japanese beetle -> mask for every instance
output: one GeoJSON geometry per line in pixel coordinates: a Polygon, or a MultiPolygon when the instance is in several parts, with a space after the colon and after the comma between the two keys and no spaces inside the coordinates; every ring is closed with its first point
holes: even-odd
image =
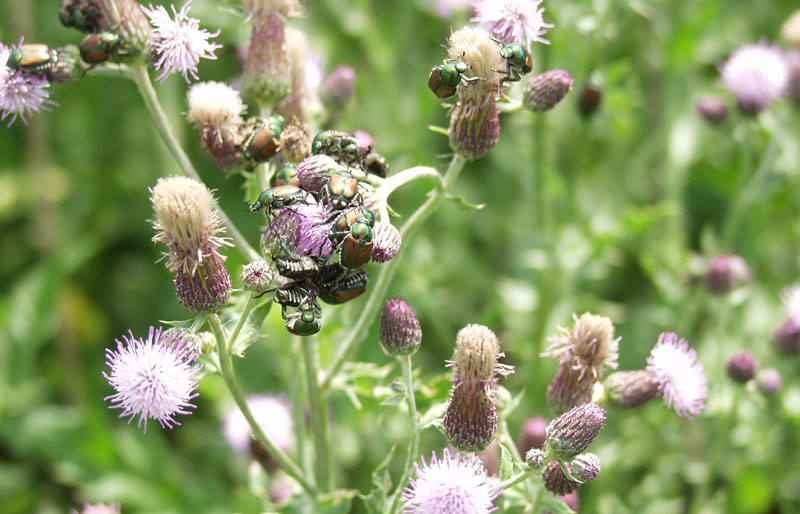
{"type": "Polygon", "coordinates": [[[319,273],[319,266],[315,260],[308,256],[301,256],[296,258],[289,257],[285,258],[278,258],[275,263],[278,271],[281,276],[292,279],[298,279],[311,278],[315,276],[319,273]]]}
{"type": "Polygon", "coordinates": [[[505,74],[500,83],[507,82],[512,82],[519,81],[522,75],[526,74],[532,71],[532,58],[528,51],[519,43],[513,43],[507,46],[501,41],[495,38],[491,38],[501,46],[500,54],[502,58],[506,60],[506,70],[499,72],[505,74]]]}
{"type": "Polygon", "coordinates": [[[361,159],[358,141],[353,135],[345,132],[330,130],[326,130],[318,133],[312,142],[312,154],[324,154],[335,158],[338,162],[350,165],[355,165],[360,164],[361,159]]]}
{"type": "Polygon", "coordinates": [[[248,205],[248,212],[254,212],[262,210],[266,210],[268,217],[272,214],[274,210],[283,208],[303,200],[306,200],[308,193],[297,186],[288,184],[270,188],[262,192],[258,198],[254,203],[248,205]]]}
{"type": "Polygon", "coordinates": [[[478,77],[467,77],[463,75],[469,68],[469,65],[464,61],[448,59],[441,65],[434,66],[429,76],[428,86],[437,97],[443,99],[453,96],[457,92],[457,87],[463,79],[466,82],[471,83],[481,79],[478,77]]]}
{"type": "Polygon", "coordinates": [[[371,239],[372,237],[372,230],[366,225],[362,223],[356,223],[353,227],[351,233],[347,235],[339,246],[339,255],[341,265],[348,269],[359,269],[370,259],[374,243],[371,239]]]}
{"type": "Polygon", "coordinates": [[[292,185],[299,186],[299,181],[297,167],[294,163],[287,163],[285,166],[278,170],[273,178],[273,186],[292,185]]]}
{"type": "Polygon", "coordinates": [[[321,329],[321,319],[322,311],[314,296],[308,296],[298,305],[298,311],[287,314],[286,305],[282,305],[282,316],[285,321],[284,325],[290,333],[300,336],[307,336],[315,334],[321,329]]]}
{"type": "Polygon", "coordinates": [[[244,144],[245,150],[245,157],[249,160],[255,163],[266,161],[280,150],[280,145],[279,138],[283,130],[284,124],[284,118],[278,114],[265,119],[260,119],[253,123],[253,128],[250,133],[244,144]]]}
{"type": "Polygon", "coordinates": [[[375,220],[374,214],[368,209],[362,206],[349,208],[337,216],[332,225],[328,237],[333,243],[339,245],[344,239],[344,238],[351,234],[355,225],[359,223],[367,226],[370,230],[367,240],[371,240],[372,236],[371,230],[374,226],[375,220]]]}
{"type": "Polygon", "coordinates": [[[329,304],[335,305],[347,302],[357,297],[365,292],[368,281],[368,274],[366,270],[361,270],[343,279],[326,284],[320,284],[320,288],[318,292],[320,299],[329,304]]]}
{"type": "Polygon", "coordinates": [[[275,294],[272,300],[284,307],[299,307],[310,298],[314,297],[317,292],[304,282],[293,282],[275,290],[275,294]]]}
{"type": "Polygon", "coordinates": [[[103,63],[111,57],[119,49],[120,43],[120,37],[113,33],[109,32],[102,32],[104,33],[92,34],[87,35],[80,44],[79,47],[81,57],[86,63],[94,65],[103,63]]]}
{"type": "Polygon", "coordinates": [[[85,0],[62,0],[60,8],[60,18],[63,25],[67,27],[73,27],[84,32],[94,32],[98,29],[98,24],[101,14],[97,7],[91,1],[85,0]]]}
{"type": "Polygon", "coordinates": [[[330,176],[326,184],[321,191],[321,199],[324,204],[332,205],[337,210],[346,209],[355,199],[358,204],[362,202],[360,194],[358,194],[358,187],[359,181],[348,172],[341,170],[336,170],[330,176]]]}
{"type": "Polygon", "coordinates": [[[34,72],[44,71],[54,66],[58,60],[58,55],[57,51],[44,44],[23,44],[17,49],[11,52],[6,63],[8,67],[16,70],[21,69],[25,71],[34,72]]]}
{"type": "Polygon", "coordinates": [[[373,152],[366,156],[363,161],[363,167],[366,172],[371,173],[385,179],[388,174],[389,165],[385,158],[381,155],[373,152]]]}

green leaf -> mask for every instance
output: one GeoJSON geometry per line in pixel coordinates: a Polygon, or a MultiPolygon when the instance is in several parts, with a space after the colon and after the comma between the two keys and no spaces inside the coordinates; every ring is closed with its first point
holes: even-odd
{"type": "Polygon", "coordinates": [[[446,402],[437,402],[431,406],[428,410],[421,418],[419,422],[420,431],[436,423],[443,416],[447,406],[446,402]]]}
{"type": "Polygon", "coordinates": [[[381,404],[386,406],[395,405],[401,403],[407,396],[405,392],[401,393],[398,393],[387,398],[382,401],[381,404]]]}
{"type": "Polygon", "coordinates": [[[452,201],[459,207],[465,210],[480,210],[487,206],[485,203],[481,204],[474,204],[466,200],[462,197],[457,195],[448,194],[445,195],[445,199],[452,201]]]}
{"type": "Polygon", "coordinates": [[[449,137],[449,133],[447,128],[432,125],[428,125],[428,129],[435,133],[438,133],[449,137]]]}
{"type": "Polygon", "coordinates": [[[396,445],[394,445],[388,454],[373,472],[372,477],[373,488],[368,495],[362,497],[368,513],[373,514],[382,514],[385,512],[387,499],[392,485],[388,467],[396,449],[396,445]]]}
{"type": "Polygon", "coordinates": [[[501,481],[508,480],[512,476],[514,469],[514,462],[510,452],[502,443],[500,443],[501,453],[501,458],[500,477],[501,481]]]}
{"type": "Polygon", "coordinates": [[[567,504],[560,500],[551,496],[547,495],[542,498],[542,502],[547,510],[555,514],[576,514],[572,510],[567,504]]]}
{"type": "Polygon", "coordinates": [[[358,493],[356,490],[339,490],[325,496],[320,497],[317,502],[313,502],[305,495],[295,495],[290,502],[279,509],[278,512],[285,514],[345,514],[350,511],[352,500],[358,493]]]}
{"type": "Polygon", "coordinates": [[[268,301],[256,307],[251,313],[248,319],[245,323],[231,349],[232,354],[242,358],[247,348],[262,338],[267,336],[262,335],[260,330],[264,320],[272,307],[273,302],[268,301]]]}

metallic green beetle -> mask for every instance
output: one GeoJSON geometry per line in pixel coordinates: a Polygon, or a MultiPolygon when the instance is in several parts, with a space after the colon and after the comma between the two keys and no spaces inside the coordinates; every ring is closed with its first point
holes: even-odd
{"type": "Polygon", "coordinates": [[[368,274],[366,270],[359,270],[359,271],[342,279],[326,284],[320,284],[319,292],[319,298],[326,303],[333,305],[344,303],[353,299],[365,292],[368,282],[368,274]]]}
{"type": "Polygon", "coordinates": [[[289,163],[277,171],[273,178],[273,186],[290,185],[299,186],[299,181],[297,167],[294,163],[289,163]]]}
{"type": "MultiPolygon", "coordinates": [[[[347,236],[351,234],[355,225],[358,224],[366,225],[369,230],[369,234],[364,233],[370,242],[372,238],[372,228],[374,227],[375,217],[372,211],[362,206],[358,206],[350,208],[338,215],[331,226],[328,237],[334,244],[339,245],[347,236]]],[[[360,227],[358,230],[363,231],[360,227]]]]}
{"type": "Polygon", "coordinates": [[[81,57],[86,63],[94,65],[103,63],[119,50],[121,40],[120,37],[110,31],[97,34],[90,34],[86,36],[80,44],[79,47],[81,57]]]}
{"type": "Polygon", "coordinates": [[[280,150],[280,143],[279,139],[284,127],[284,119],[280,114],[263,119],[256,120],[250,133],[244,144],[245,150],[245,157],[254,163],[266,161],[280,150]]]}
{"type": "Polygon", "coordinates": [[[60,8],[60,18],[63,25],[67,27],[73,27],[84,32],[96,32],[98,28],[98,24],[101,14],[97,7],[91,1],[85,0],[62,0],[60,8]]]}
{"type": "Polygon", "coordinates": [[[330,176],[327,182],[321,191],[321,199],[324,204],[333,206],[335,209],[340,210],[344,209],[351,205],[354,201],[359,205],[363,200],[358,192],[358,187],[359,181],[351,173],[341,170],[336,170],[330,176]]]}
{"type": "Polygon", "coordinates": [[[286,304],[282,306],[282,316],[285,321],[284,325],[290,333],[300,336],[309,336],[318,333],[321,328],[321,319],[322,311],[314,296],[308,296],[302,301],[298,307],[298,311],[287,314],[286,304]]]}
{"type": "Polygon", "coordinates": [[[311,278],[317,275],[320,270],[319,265],[311,256],[301,256],[297,257],[278,258],[275,262],[277,270],[281,276],[291,279],[300,279],[311,278]]]}
{"type": "Polygon", "coordinates": [[[501,80],[501,84],[505,82],[515,82],[520,80],[522,75],[526,74],[532,71],[532,58],[528,51],[519,43],[513,43],[506,46],[503,42],[495,38],[491,38],[501,46],[500,54],[502,58],[506,60],[506,70],[499,72],[506,75],[501,80]]]}
{"type": "Polygon", "coordinates": [[[8,67],[16,70],[21,69],[25,71],[34,72],[44,71],[54,66],[58,61],[58,55],[57,51],[44,44],[23,44],[17,49],[11,52],[6,63],[8,67]]]}
{"type": "Polygon", "coordinates": [[[435,66],[429,75],[428,86],[438,98],[447,98],[453,96],[462,80],[469,83],[481,80],[481,77],[467,77],[463,75],[469,68],[469,65],[463,61],[451,59],[447,59],[444,64],[435,66]]]}
{"type": "Polygon", "coordinates": [[[308,193],[297,186],[288,184],[270,188],[262,192],[258,198],[254,203],[248,205],[248,212],[254,212],[262,210],[266,210],[268,216],[272,215],[274,210],[283,208],[293,204],[307,199],[308,193]]]}
{"type": "Polygon", "coordinates": [[[365,171],[385,179],[388,174],[389,166],[387,160],[380,154],[372,152],[365,157],[362,164],[365,171]]]}
{"type": "Polygon", "coordinates": [[[331,156],[341,163],[349,165],[360,165],[361,159],[358,142],[356,138],[351,134],[345,132],[330,130],[326,130],[318,133],[312,142],[312,154],[323,154],[331,156]]]}

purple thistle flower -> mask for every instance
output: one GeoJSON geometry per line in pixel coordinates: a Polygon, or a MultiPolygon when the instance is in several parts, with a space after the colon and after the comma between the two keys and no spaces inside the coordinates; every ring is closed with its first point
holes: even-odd
{"type": "MultiPolygon", "coordinates": [[[[285,400],[279,396],[265,395],[251,395],[245,400],[257,423],[262,429],[267,437],[275,446],[284,451],[288,451],[294,442],[294,423],[292,414],[285,400]]],[[[250,453],[252,435],[250,426],[239,408],[234,408],[226,415],[222,430],[223,435],[228,444],[237,452],[244,455],[250,453]]]]}
{"type": "Polygon", "coordinates": [[[0,110],[2,114],[1,120],[5,120],[8,116],[12,116],[7,126],[11,126],[18,116],[22,119],[23,123],[27,124],[26,115],[43,110],[50,111],[49,105],[58,105],[49,98],[49,92],[45,89],[49,87],[49,83],[44,73],[28,72],[21,69],[14,70],[6,66],[10,54],[22,45],[22,38],[18,44],[7,47],[0,42],[0,110]]]}
{"type": "Polygon", "coordinates": [[[785,355],[790,355],[800,353],[800,327],[790,319],[786,319],[778,326],[774,333],[774,342],[779,352],[785,355]]]}
{"type": "Polygon", "coordinates": [[[754,355],[750,352],[746,350],[741,350],[731,356],[727,363],[726,370],[729,377],[735,381],[743,384],[755,378],[758,367],[757,361],[754,355]]]}
{"type": "Polygon", "coordinates": [[[297,168],[297,175],[300,187],[306,191],[316,195],[327,183],[333,171],[338,170],[346,170],[342,166],[331,157],[323,154],[316,154],[307,157],[298,163],[297,168]]]}
{"type": "Polygon", "coordinates": [[[324,258],[330,257],[334,250],[334,245],[328,236],[333,222],[332,217],[333,207],[319,203],[300,203],[292,207],[300,216],[299,236],[295,252],[301,255],[306,255],[324,258]]]}
{"type": "Polygon", "coordinates": [[[198,20],[187,16],[192,0],[188,0],[180,11],[176,11],[174,6],[171,6],[175,20],[170,18],[168,13],[163,6],[156,6],[142,7],[143,12],[147,15],[154,28],[151,44],[151,51],[155,57],[154,67],[158,70],[164,69],[156,80],[163,82],[169,74],[180,72],[186,81],[190,83],[189,74],[196,80],[199,78],[196,72],[200,58],[216,59],[214,51],[223,45],[208,42],[209,38],[219,36],[219,31],[212,34],[204,29],[200,29],[198,20]]]}
{"type": "Polygon", "coordinates": [[[708,289],[713,293],[722,294],[727,293],[748,277],[749,271],[746,263],[742,257],[732,254],[722,254],[712,258],[709,263],[708,269],[703,279],[708,289]]]}
{"type": "Polygon", "coordinates": [[[141,427],[144,421],[144,433],[147,428],[147,420],[151,418],[159,422],[162,428],[170,428],[174,425],[181,425],[172,417],[178,414],[187,415],[191,413],[186,409],[196,407],[188,402],[198,395],[192,392],[197,388],[197,376],[200,366],[194,364],[197,354],[185,344],[164,345],[160,339],[162,330],[151,327],[147,339],[136,339],[131,332],[123,337],[124,343],[116,339],[117,350],[106,349],[107,364],[111,370],[110,374],[102,373],[117,393],[104,398],[113,404],[109,407],[124,409],[119,417],[129,417],[129,424],[138,414],[139,418],[137,426],[141,427]]]}
{"type": "Polygon", "coordinates": [[[397,228],[389,223],[378,222],[375,226],[373,237],[374,246],[371,259],[375,262],[380,263],[389,262],[398,252],[402,243],[401,236],[397,228]]]}
{"type": "Polygon", "coordinates": [[[664,403],[675,410],[679,414],[691,419],[702,412],[707,394],[706,378],[703,373],[703,366],[696,361],[697,355],[695,350],[689,347],[687,342],[673,333],[662,333],[647,360],[648,364],[647,369],[656,373],[660,392],[664,399],[664,403]]]}
{"type": "Polygon", "coordinates": [[[770,103],[788,91],[790,75],[786,60],[778,47],[768,45],[763,42],[757,45],[745,45],[734,52],[726,63],[720,66],[721,78],[722,85],[734,93],[742,110],[753,115],[762,110],[770,103]]]}
{"type": "Polygon", "coordinates": [[[544,22],[543,18],[544,8],[540,6],[543,0],[483,0],[475,3],[476,15],[470,21],[478,23],[491,32],[493,36],[501,40],[506,44],[517,42],[529,48],[534,41],[549,44],[551,42],[541,37],[546,33],[546,29],[555,26],[544,22]]]}
{"type": "Polygon", "coordinates": [[[488,514],[498,509],[492,504],[502,491],[493,488],[487,479],[487,474],[476,455],[469,456],[462,454],[451,455],[448,449],[443,449],[442,459],[437,459],[435,451],[428,465],[422,456],[422,467],[415,463],[416,479],[412,478],[403,495],[406,514],[488,514]]]}

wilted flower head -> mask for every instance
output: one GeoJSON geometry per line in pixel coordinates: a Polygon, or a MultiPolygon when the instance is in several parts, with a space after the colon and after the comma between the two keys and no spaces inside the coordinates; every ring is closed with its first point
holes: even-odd
{"type": "Polygon", "coordinates": [[[146,432],[148,418],[156,420],[161,426],[170,428],[174,425],[181,425],[172,417],[178,414],[186,415],[191,413],[186,409],[196,407],[188,402],[197,395],[194,391],[197,386],[196,374],[200,367],[194,364],[196,353],[187,345],[174,342],[169,347],[161,342],[161,329],[150,328],[147,340],[136,339],[131,332],[123,338],[124,343],[117,340],[117,350],[106,349],[107,364],[110,369],[110,374],[102,373],[117,393],[104,399],[111,400],[111,408],[124,409],[119,417],[130,417],[129,423],[138,415],[138,427],[143,425],[146,432]]]}
{"type": "Polygon", "coordinates": [[[179,12],[172,6],[174,21],[163,6],[154,7],[150,3],[149,8],[142,6],[142,10],[147,16],[154,27],[150,48],[155,60],[154,66],[158,70],[164,69],[156,80],[163,82],[167,76],[173,73],[180,72],[186,81],[190,82],[189,75],[198,80],[197,68],[200,58],[216,59],[214,51],[223,45],[208,42],[209,38],[219,36],[219,31],[212,34],[206,30],[199,28],[199,20],[187,16],[192,0],[188,0],[179,12]]]}
{"type": "MultiPolygon", "coordinates": [[[[267,437],[275,446],[284,451],[288,451],[294,442],[294,423],[291,411],[285,400],[281,397],[268,395],[251,395],[245,400],[257,423],[267,437]]],[[[250,425],[240,410],[235,407],[229,411],[225,418],[222,430],[224,438],[233,449],[244,456],[250,452],[250,445],[253,438],[250,425]]]]}
{"type": "Polygon", "coordinates": [[[774,368],[766,368],[759,370],[756,378],[759,388],[765,395],[770,396],[776,395],[782,385],[782,378],[780,372],[774,368]]]}
{"type": "Polygon", "coordinates": [[[585,403],[571,409],[550,422],[547,428],[547,436],[544,450],[549,459],[569,460],[582,453],[589,447],[605,424],[606,414],[604,408],[595,403],[585,403]]]}
{"type": "Polygon", "coordinates": [[[498,509],[492,504],[502,491],[493,488],[488,481],[486,472],[482,467],[477,457],[461,454],[451,455],[448,449],[444,449],[442,459],[437,459],[436,452],[432,455],[430,464],[426,464],[423,456],[421,467],[415,463],[416,479],[411,477],[409,486],[404,491],[405,512],[409,514],[488,514],[498,509]]]}
{"type": "Polygon", "coordinates": [[[386,302],[380,316],[380,341],[385,352],[391,356],[411,355],[420,347],[422,335],[421,327],[412,308],[401,298],[396,298],[386,302]]]}
{"type": "Polygon", "coordinates": [[[498,363],[498,359],[505,355],[500,349],[500,344],[495,333],[485,326],[476,324],[470,324],[460,330],[457,335],[456,346],[452,362],[453,368],[461,381],[487,383],[494,378],[496,372],[505,375],[512,373],[512,367],[498,363]]]}
{"type": "Polygon", "coordinates": [[[10,53],[22,46],[22,39],[19,44],[8,48],[0,42],[0,110],[3,120],[11,116],[8,126],[12,125],[19,115],[24,123],[27,124],[26,115],[43,110],[51,110],[49,105],[56,105],[49,97],[49,83],[43,73],[28,72],[21,69],[15,70],[6,66],[10,53]]]}
{"type": "Polygon", "coordinates": [[[728,109],[727,105],[723,99],[715,95],[703,95],[698,101],[696,105],[697,112],[707,120],[712,123],[716,124],[720,123],[726,119],[728,115],[728,109]]]}
{"type": "Polygon", "coordinates": [[[647,369],[656,373],[656,379],[659,384],[659,391],[663,396],[665,404],[672,408],[679,414],[690,418],[700,414],[704,408],[707,388],[702,364],[696,362],[696,351],[688,346],[686,340],[679,338],[675,333],[662,333],[647,360],[648,364],[647,369]]]}
{"type": "Polygon", "coordinates": [[[782,53],[779,48],[762,43],[757,45],[745,45],[732,54],[728,61],[720,67],[722,85],[734,93],[742,110],[748,113],[757,113],[786,92],[789,84],[789,71],[782,53]]]}
{"type": "Polygon", "coordinates": [[[201,130],[201,136],[203,145],[220,168],[231,169],[242,157],[241,146],[245,138],[244,121],[242,117],[246,110],[238,91],[223,83],[210,81],[195,84],[188,90],[187,97],[189,108],[186,119],[201,130]]]}
{"type": "Polygon", "coordinates": [[[800,326],[800,285],[793,285],[783,289],[781,293],[781,298],[783,302],[783,309],[789,319],[793,322],[795,326],[800,326]]]}
{"type": "Polygon", "coordinates": [[[730,378],[739,383],[745,383],[755,378],[758,367],[757,361],[754,355],[750,352],[746,350],[741,350],[732,355],[728,361],[726,370],[730,378]]]}
{"type": "Polygon", "coordinates": [[[542,38],[547,28],[551,28],[555,25],[545,23],[543,19],[544,7],[540,7],[542,0],[482,0],[475,3],[476,15],[470,21],[478,23],[484,27],[495,37],[507,44],[520,43],[529,48],[533,42],[550,43],[550,41],[542,38]]]}
{"type": "Polygon", "coordinates": [[[594,383],[601,378],[607,368],[616,369],[620,338],[614,338],[614,326],[609,318],[586,313],[579,318],[573,313],[574,326],[570,329],[559,326],[559,334],[548,339],[552,343],[542,355],[558,358],[561,366],[557,375],[548,387],[547,394],[548,403],[558,413],[591,400],[594,383]]]}
{"type": "Polygon", "coordinates": [[[527,84],[524,96],[524,105],[535,112],[544,112],[550,110],[555,107],[572,88],[574,80],[570,73],[566,70],[558,69],[554,69],[537,75],[530,79],[527,84]]]}
{"type": "Polygon", "coordinates": [[[307,158],[311,153],[312,142],[310,129],[308,125],[297,118],[293,117],[291,122],[283,130],[280,137],[280,145],[283,151],[283,154],[287,161],[295,163],[307,158]]]}
{"type": "Polygon", "coordinates": [[[373,236],[374,247],[372,253],[371,259],[375,262],[380,263],[385,263],[392,259],[398,252],[402,242],[400,234],[397,228],[390,223],[379,222],[375,224],[373,236]]]}
{"type": "Polygon", "coordinates": [[[709,290],[714,293],[722,294],[728,292],[748,277],[749,273],[747,265],[743,258],[737,255],[729,254],[722,254],[712,258],[709,264],[708,269],[704,277],[704,281],[709,290]]]}

